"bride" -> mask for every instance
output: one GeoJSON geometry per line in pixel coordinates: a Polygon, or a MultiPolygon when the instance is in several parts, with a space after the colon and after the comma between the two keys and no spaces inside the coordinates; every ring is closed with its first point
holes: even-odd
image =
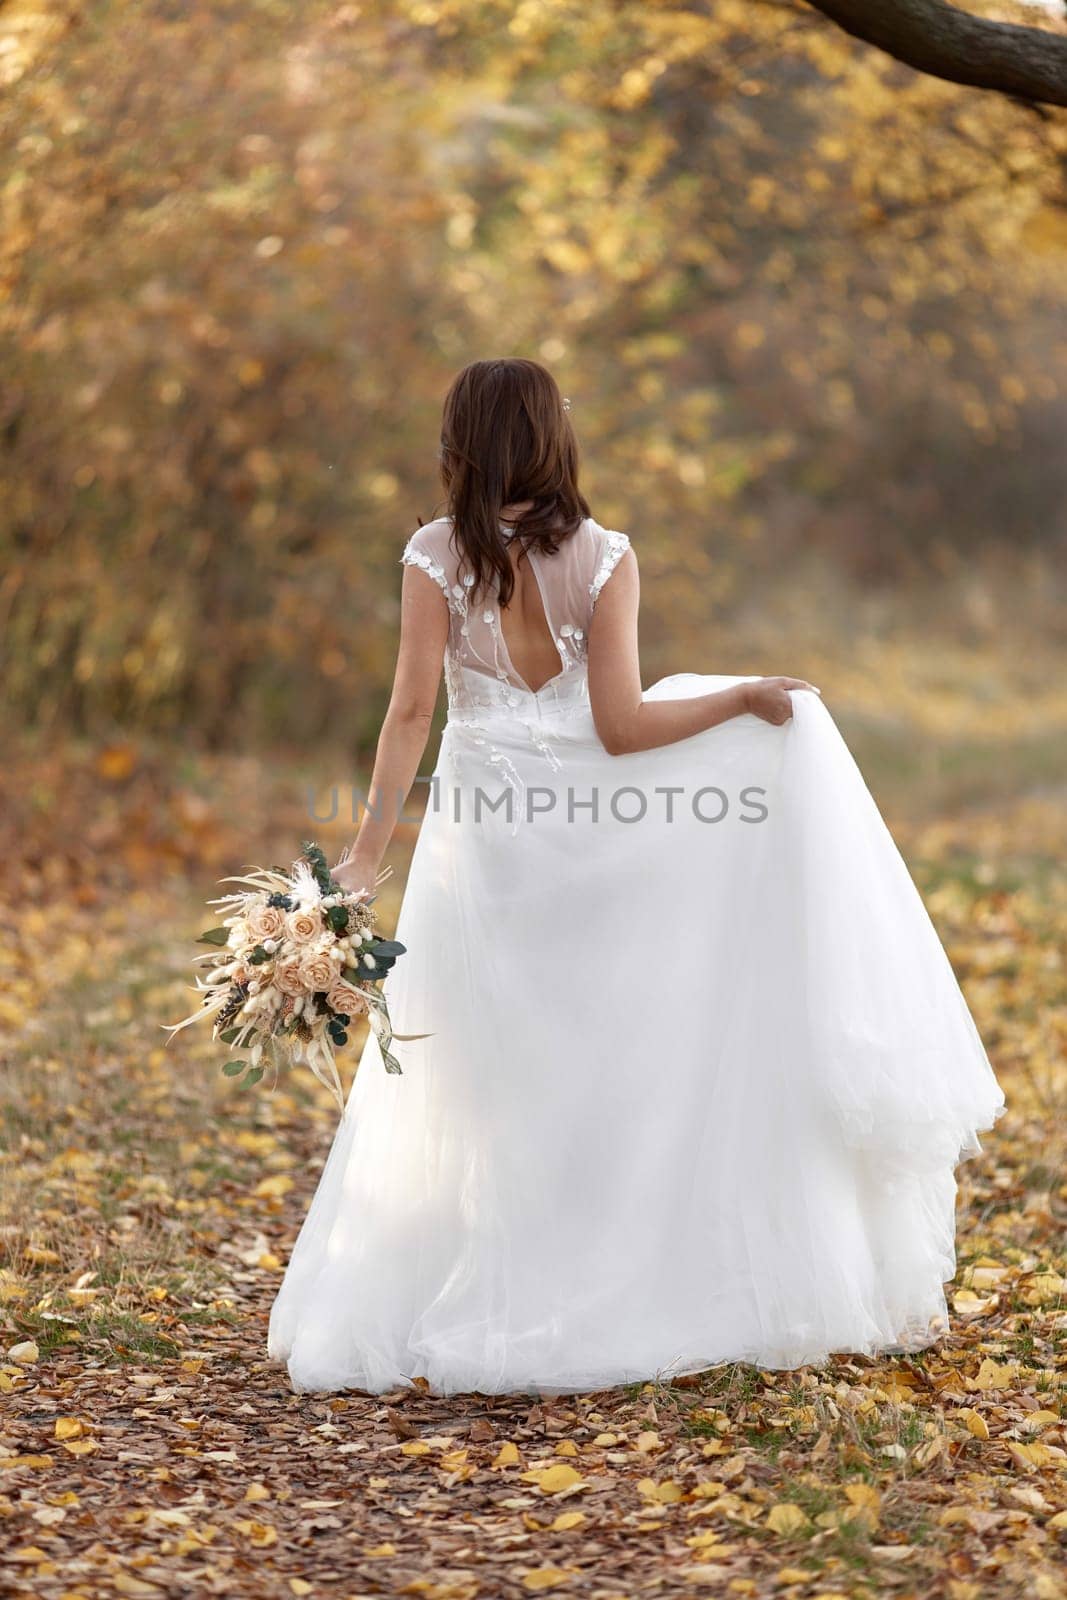
{"type": "Polygon", "coordinates": [[[384,983],[397,1030],[428,1036],[398,1047],[403,1074],[386,1074],[375,1035],[368,1035],[345,1112],[271,1313],[268,1350],[298,1391],[391,1390],[423,1377],[433,1392],[573,1392],[689,1373],[730,1360],[788,1369],[842,1352],[916,1351],[947,1331],[944,1284],[955,1275],[955,1169],[1004,1109],[1004,1098],[926,908],[818,691],[799,678],[678,673],[642,691],[638,652],[639,559],[626,534],[599,525],[578,487],[577,450],[566,404],[548,371],[524,359],[470,364],[454,381],[444,407],[440,461],[449,514],[418,528],[405,546],[399,659],[359,834],[333,875],[347,887],[371,887],[424,753],[443,666],[449,710],[396,931],[408,950],[384,983]]]}

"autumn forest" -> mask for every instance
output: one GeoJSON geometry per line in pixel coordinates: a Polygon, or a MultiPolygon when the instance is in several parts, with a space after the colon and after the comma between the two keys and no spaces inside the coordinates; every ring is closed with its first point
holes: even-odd
{"type": "MultiPolygon", "coordinates": [[[[887,0],[878,23],[862,5],[779,0],[144,0],[0,0],[0,1227],[0,1588],[46,1600],[204,1595],[503,1600],[542,1590],[586,1600],[717,1595],[812,1599],[1067,1600],[1065,882],[1067,767],[1067,63],[1067,18],[1058,4],[887,0]],[[573,1397],[295,1396],[264,1354],[266,1314],[326,1153],[337,1112],[320,1084],[297,1072],[271,1093],[235,1088],[207,1034],[166,1043],[162,1025],[189,1010],[190,950],[223,874],[293,857],[309,833],[335,852],[353,837],[347,796],[367,782],[395,661],[403,541],[444,505],[437,473],[441,398],[461,365],[496,354],[532,356],[558,375],[581,444],[583,488],[600,523],[628,532],[641,559],[643,681],[681,670],[800,675],[819,683],[920,888],[1008,1096],[1008,1113],[958,1175],[958,1260],[949,1337],[932,1351],[778,1373],[737,1364],[681,1380],[573,1397]],[[947,82],[952,14],[979,27],[980,63],[947,82]],[[942,29],[928,50],[907,31],[931,13],[942,29]]],[[[381,908],[395,924],[418,808],[397,829],[381,908]]]]}

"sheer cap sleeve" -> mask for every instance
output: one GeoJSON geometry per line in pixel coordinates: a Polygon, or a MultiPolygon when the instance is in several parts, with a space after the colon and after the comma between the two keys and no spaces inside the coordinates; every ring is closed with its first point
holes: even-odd
{"type": "Polygon", "coordinates": [[[589,587],[590,600],[594,603],[605,583],[615,570],[624,553],[631,547],[629,537],[623,532],[598,527],[600,545],[593,577],[589,587]]]}
{"type": "Polygon", "coordinates": [[[400,559],[402,564],[420,567],[441,589],[452,611],[457,609],[457,602],[465,598],[462,588],[457,589],[453,581],[455,561],[449,548],[450,525],[445,518],[418,528],[408,539],[400,559]]]}

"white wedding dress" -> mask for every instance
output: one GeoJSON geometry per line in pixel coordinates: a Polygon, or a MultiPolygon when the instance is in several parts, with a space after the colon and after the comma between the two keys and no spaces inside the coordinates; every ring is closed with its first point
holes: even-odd
{"type": "MultiPolygon", "coordinates": [[[[793,691],[794,718],[779,728],[748,714],[661,748],[613,758],[597,739],[589,703],[585,647],[592,610],[629,540],[589,519],[555,556],[529,555],[560,656],[560,674],[534,693],[513,670],[494,603],[470,604],[445,518],[413,534],[403,555],[442,589],[451,617],[445,669],[450,712],[396,930],[408,950],[385,982],[395,1029],[432,1036],[395,1046],[403,1075],[386,1075],[375,1037],[368,1036],[341,1124],[271,1313],[268,1350],[298,1390],[392,1390],[422,1374],[435,1392],[580,1391],[690,1372],[729,1360],[787,1369],[838,1353],[920,1349],[947,1328],[944,1284],[955,1275],[955,1168],[1004,1109],[1004,1097],[924,905],[828,709],[812,691],[793,691]]],[[[740,677],[685,673],[656,682],[644,699],[677,699],[727,687],[740,677]]]]}

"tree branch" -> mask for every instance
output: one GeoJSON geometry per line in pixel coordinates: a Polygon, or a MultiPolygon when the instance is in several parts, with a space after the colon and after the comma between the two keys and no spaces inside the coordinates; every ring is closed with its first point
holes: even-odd
{"type": "Polygon", "coordinates": [[[809,4],[847,32],[921,72],[953,82],[997,92],[1031,102],[1067,107],[1067,36],[1035,28],[992,21],[969,14],[942,0],[808,0],[809,4]]]}

